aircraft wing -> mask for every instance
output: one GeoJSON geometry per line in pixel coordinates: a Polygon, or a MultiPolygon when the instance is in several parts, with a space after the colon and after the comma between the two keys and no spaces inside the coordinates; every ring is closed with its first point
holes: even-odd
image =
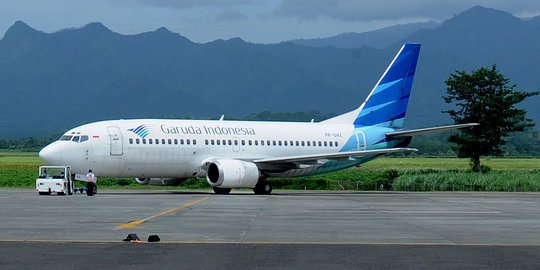
{"type": "Polygon", "coordinates": [[[398,152],[402,152],[419,151],[414,148],[387,148],[385,149],[355,151],[334,153],[324,154],[304,155],[294,156],[288,156],[282,157],[261,159],[253,160],[254,163],[258,164],[269,163],[273,164],[282,163],[295,163],[316,162],[323,159],[330,160],[339,160],[348,159],[354,157],[362,157],[368,155],[374,155],[392,153],[398,152]]]}
{"type": "Polygon", "coordinates": [[[452,125],[436,127],[419,129],[409,130],[399,131],[386,133],[386,136],[389,137],[397,138],[402,137],[407,137],[428,133],[437,132],[447,130],[465,128],[479,125],[479,123],[468,123],[464,124],[452,125]]]}

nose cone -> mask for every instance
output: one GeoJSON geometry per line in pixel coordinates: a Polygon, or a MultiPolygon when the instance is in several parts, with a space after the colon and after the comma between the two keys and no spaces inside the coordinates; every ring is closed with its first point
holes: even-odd
{"type": "Polygon", "coordinates": [[[55,143],[53,143],[43,148],[39,153],[39,158],[43,161],[49,165],[53,165],[53,166],[57,165],[61,165],[60,153],[55,145],[55,143]]]}

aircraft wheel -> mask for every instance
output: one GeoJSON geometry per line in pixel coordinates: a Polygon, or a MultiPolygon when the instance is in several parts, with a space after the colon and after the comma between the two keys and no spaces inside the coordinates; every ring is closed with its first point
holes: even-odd
{"type": "Polygon", "coordinates": [[[213,187],[213,189],[215,193],[216,194],[220,194],[225,195],[230,193],[231,189],[232,188],[223,188],[213,187]]]}
{"type": "Polygon", "coordinates": [[[265,181],[260,181],[253,190],[255,194],[262,195],[267,195],[271,194],[272,190],[272,186],[269,182],[265,181]]]}

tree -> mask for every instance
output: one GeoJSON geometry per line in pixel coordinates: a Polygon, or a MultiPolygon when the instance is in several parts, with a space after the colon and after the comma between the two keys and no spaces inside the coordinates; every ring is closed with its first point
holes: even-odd
{"type": "Polygon", "coordinates": [[[456,124],[477,123],[481,125],[462,130],[461,133],[452,135],[448,141],[458,144],[455,148],[458,152],[458,156],[470,158],[473,171],[481,172],[480,156],[492,155],[497,156],[502,154],[500,147],[506,143],[505,137],[509,136],[512,132],[522,131],[526,128],[535,125],[531,119],[526,118],[526,110],[514,108],[514,105],[524,100],[525,98],[539,94],[539,92],[522,92],[514,90],[517,85],[508,85],[509,79],[499,72],[494,64],[491,69],[483,67],[469,74],[463,71],[452,72],[446,81],[448,96],[443,97],[446,103],[455,103],[456,110],[442,111],[449,114],[456,124]]]}

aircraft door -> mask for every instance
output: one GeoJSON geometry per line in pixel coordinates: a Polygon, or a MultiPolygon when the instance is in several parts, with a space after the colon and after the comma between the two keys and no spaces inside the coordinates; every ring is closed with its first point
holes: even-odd
{"type": "Polygon", "coordinates": [[[361,132],[360,130],[355,132],[357,143],[357,150],[359,151],[366,150],[366,139],[365,135],[362,130],[361,132]]]}
{"type": "Polygon", "coordinates": [[[108,132],[110,141],[110,155],[114,156],[118,156],[123,155],[123,144],[121,135],[120,128],[116,126],[109,126],[111,127],[107,127],[108,132]]]}

